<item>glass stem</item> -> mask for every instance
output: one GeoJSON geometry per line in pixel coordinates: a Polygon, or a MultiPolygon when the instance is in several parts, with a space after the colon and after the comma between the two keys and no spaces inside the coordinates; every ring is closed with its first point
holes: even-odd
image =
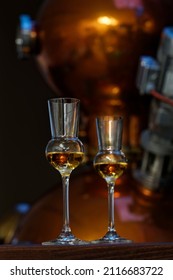
{"type": "Polygon", "coordinates": [[[71,232],[71,230],[69,224],[69,180],[70,176],[62,176],[63,190],[63,232],[71,232]]]}
{"type": "Polygon", "coordinates": [[[109,183],[108,184],[108,231],[111,232],[115,232],[114,216],[114,191],[115,183],[111,183],[113,182],[109,183]]]}

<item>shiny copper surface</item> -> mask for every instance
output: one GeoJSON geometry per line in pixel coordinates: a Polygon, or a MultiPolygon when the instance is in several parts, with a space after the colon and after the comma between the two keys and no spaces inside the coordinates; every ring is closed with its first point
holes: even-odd
{"type": "Polygon", "coordinates": [[[162,29],[145,9],[141,14],[137,9],[126,8],[122,9],[117,8],[116,1],[108,0],[98,0],[94,1],[90,0],[86,1],[76,0],[72,2],[69,0],[62,1],[50,0],[45,2],[38,15],[38,24],[40,27],[40,36],[42,49],[41,53],[37,58],[43,74],[45,78],[51,87],[57,94],[70,95],[82,99],[83,106],[87,112],[91,112],[93,99],[101,86],[106,84],[110,84],[120,88],[122,97],[131,99],[137,97],[135,93],[135,76],[139,57],[142,53],[155,51],[156,44],[154,35],[162,29]]]}
{"type": "Polygon", "coordinates": [[[123,92],[125,91],[133,93],[136,68],[139,59],[139,55],[154,52],[157,46],[157,40],[164,25],[168,24],[170,16],[170,12],[167,8],[172,6],[171,1],[160,1],[154,7],[154,1],[141,1],[142,5],[135,8],[128,8],[118,8],[115,0],[90,0],[86,1],[76,0],[72,2],[68,0],[63,1],[50,0],[45,1],[39,12],[37,21],[40,28],[41,49],[41,53],[38,57],[38,61],[41,67],[43,73],[50,86],[59,94],[60,90],[62,94],[69,95],[74,95],[85,100],[86,105],[92,102],[92,98],[101,82],[107,82],[119,86],[123,92]]]}

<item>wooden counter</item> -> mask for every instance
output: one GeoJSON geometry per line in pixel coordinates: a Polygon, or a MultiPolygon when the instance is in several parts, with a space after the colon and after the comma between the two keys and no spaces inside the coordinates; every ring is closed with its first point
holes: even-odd
{"type": "Polygon", "coordinates": [[[172,260],[173,258],[173,242],[168,243],[133,243],[126,245],[122,244],[118,245],[96,245],[74,246],[63,246],[59,247],[55,246],[44,246],[38,245],[24,246],[2,245],[0,247],[0,259],[3,260],[46,260],[44,259],[53,260],[78,260],[76,259],[85,260],[99,259],[102,260],[142,260],[140,259],[147,260],[157,260],[161,259],[172,260]]]}

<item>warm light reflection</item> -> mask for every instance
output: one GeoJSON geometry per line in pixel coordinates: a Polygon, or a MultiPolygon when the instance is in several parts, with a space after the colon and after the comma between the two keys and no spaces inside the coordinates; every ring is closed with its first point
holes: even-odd
{"type": "Polygon", "coordinates": [[[116,86],[112,88],[112,93],[116,95],[120,93],[120,87],[116,86]]]}
{"type": "Polygon", "coordinates": [[[114,19],[116,18],[104,16],[103,17],[99,17],[97,20],[98,23],[105,25],[109,25],[110,27],[110,25],[115,26],[118,24],[118,20],[114,19]]]}
{"type": "Polygon", "coordinates": [[[37,37],[37,33],[35,31],[31,31],[30,34],[31,38],[36,38],[37,37]]]}
{"type": "Polygon", "coordinates": [[[155,26],[154,27],[154,22],[152,20],[148,20],[144,22],[143,27],[144,31],[147,32],[151,32],[151,34],[154,30],[155,26]]]}

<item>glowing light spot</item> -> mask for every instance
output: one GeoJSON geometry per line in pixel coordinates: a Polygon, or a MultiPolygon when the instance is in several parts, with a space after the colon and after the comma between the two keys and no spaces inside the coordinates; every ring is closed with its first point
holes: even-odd
{"type": "Polygon", "coordinates": [[[118,86],[114,86],[116,87],[113,87],[112,91],[113,95],[114,93],[115,95],[120,93],[120,88],[118,86]]]}
{"type": "Polygon", "coordinates": [[[108,25],[111,26],[109,25],[116,26],[118,24],[118,20],[114,19],[116,18],[104,16],[102,17],[100,17],[97,19],[98,23],[102,24],[103,25],[108,25]]]}

